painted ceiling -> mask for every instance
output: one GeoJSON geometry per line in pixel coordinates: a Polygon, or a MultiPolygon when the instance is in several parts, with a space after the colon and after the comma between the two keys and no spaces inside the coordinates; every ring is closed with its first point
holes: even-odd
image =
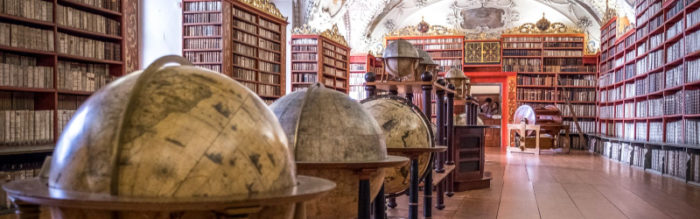
{"type": "Polygon", "coordinates": [[[634,11],[633,6],[634,0],[293,0],[294,11],[292,21],[294,27],[299,27],[305,24],[320,30],[329,29],[336,23],[339,28],[341,34],[345,36],[354,53],[379,52],[383,50],[383,38],[385,34],[409,26],[413,26],[424,20],[431,25],[439,25],[465,32],[467,36],[485,36],[490,37],[497,36],[507,30],[525,23],[533,23],[545,16],[549,20],[553,22],[560,22],[570,27],[580,29],[588,35],[588,48],[595,51],[599,46],[599,31],[606,9],[606,1],[609,8],[615,9],[618,17],[627,17],[634,24],[634,11]]]}

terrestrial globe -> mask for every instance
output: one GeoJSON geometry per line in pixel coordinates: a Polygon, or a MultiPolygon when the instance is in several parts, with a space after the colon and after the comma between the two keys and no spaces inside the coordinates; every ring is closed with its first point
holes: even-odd
{"type": "Polygon", "coordinates": [[[414,75],[417,68],[419,64],[422,59],[417,51],[412,44],[407,41],[403,39],[399,39],[389,44],[385,49],[383,53],[383,57],[385,64],[385,69],[387,73],[396,79],[399,79],[407,76],[414,75]]]}
{"type": "Polygon", "coordinates": [[[414,77],[416,81],[420,81],[421,79],[420,75],[424,73],[424,72],[428,72],[434,75],[435,75],[436,67],[440,65],[434,62],[431,56],[425,51],[420,49],[416,49],[418,52],[421,59],[419,63],[418,67],[415,73],[416,77],[414,77]]]}
{"type": "MultiPolygon", "coordinates": [[[[317,83],[307,89],[291,93],[279,99],[270,106],[273,112],[278,118],[290,142],[290,147],[297,162],[316,163],[354,163],[382,161],[387,158],[386,147],[381,129],[372,116],[359,103],[343,93],[327,88],[317,83]]],[[[309,218],[345,218],[349,215],[357,215],[358,195],[359,182],[357,171],[349,169],[340,169],[321,168],[317,169],[299,169],[299,174],[309,175],[329,179],[337,183],[336,189],[326,196],[317,201],[306,203],[306,212],[309,218]]],[[[372,200],[378,193],[384,179],[384,172],[383,169],[370,174],[370,196],[372,200]]]]}
{"type": "MultiPolygon", "coordinates": [[[[391,95],[382,95],[362,100],[362,106],[373,115],[375,119],[379,124],[384,134],[387,148],[427,148],[434,147],[434,141],[433,126],[419,108],[403,98],[391,95]]],[[[410,164],[399,167],[386,170],[385,187],[385,193],[390,195],[402,193],[408,189],[410,181],[410,164]]],[[[424,153],[418,157],[419,169],[419,175],[421,179],[425,176],[432,153],[424,153]]],[[[404,155],[399,153],[394,154],[390,153],[392,155],[404,155]]]]}
{"type": "MultiPolygon", "coordinates": [[[[136,197],[165,198],[244,196],[295,187],[295,165],[288,149],[286,136],[276,118],[259,97],[241,84],[221,74],[193,66],[185,59],[175,56],[167,56],[157,60],[145,70],[131,73],[109,84],[92,95],[77,111],[58,140],[51,164],[48,182],[49,186],[56,191],[82,192],[88,194],[136,197]],[[168,63],[178,63],[182,65],[162,67],[168,63]]],[[[290,218],[293,212],[293,205],[262,209],[260,218],[290,218]]],[[[92,215],[99,219],[100,214],[112,214],[107,212],[87,213],[74,209],[62,209],[63,218],[75,218],[69,215],[92,215]]],[[[194,217],[205,218],[210,216],[203,213],[194,217]]],[[[121,216],[127,218],[141,216],[127,214],[121,216]]]]}

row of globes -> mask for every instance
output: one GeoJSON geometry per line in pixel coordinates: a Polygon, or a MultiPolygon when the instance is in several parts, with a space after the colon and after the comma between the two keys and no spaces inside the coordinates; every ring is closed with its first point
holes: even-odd
{"type": "MultiPolygon", "coordinates": [[[[301,185],[297,174],[314,176],[333,180],[337,186],[330,194],[305,204],[303,210],[309,218],[357,218],[357,210],[348,206],[357,206],[357,171],[343,168],[296,168],[302,164],[319,164],[401,162],[393,168],[381,168],[369,173],[371,197],[375,197],[384,183],[388,193],[400,193],[408,188],[408,166],[405,158],[387,155],[387,147],[430,147],[434,145],[433,131],[429,120],[410,101],[399,98],[371,98],[359,103],[344,93],[325,88],[318,83],[305,90],[293,92],[279,99],[268,107],[255,93],[239,83],[221,74],[193,66],[184,58],[177,56],[165,56],[155,61],[144,70],[131,73],[111,83],[95,93],[79,108],[59,139],[51,160],[46,183],[53,194],[68,194],[72,192],[125,197],[168,198],[207,197],[250,197],[254,194],[261,196],[283,190],[293,190],[301,185]]],[[[405,40],[398,40],[388,46],[384,53],[385,67],[392,80],[415,80],[416,72],[434,71],[435,65],[426,52],[416,49],[405,40]]],[[[293,218],[299,204],[289,203],[284,205],[268,206],[257,212],[250,214],[249,218],[293,218]]],[[[90,210],[83,214],[75,214],[80,208],[51,207],[55,218],[72,218],[76,215],[103,216],[108,219],[115,212],[90,210]]],[[[458,69],[453,68],[445,76],[461,92],[468,92],[469,79],[458,69]]],[[[186,218],[217,218],[220,212],[185,212],[186,218]]],[[[126,218],[143,216],[142,211],[122,214],[126,218]]],[[[421,175],[426,172],[427,165],[422,165],[421,175]]]]}
{"type": "MultiPolygon", "coordinates": [[[[398,39],[387,46],[384,51],[382,57],[385,64],[385,69],[388,74],[388,77],[381,77],[380,81],[421,81],[420,73],[428,72],[436,76],[438,64],[433,61],[431,57],[426,51],[415,48],[409,41],[402,39],[398,39]]],[[[471,83],[470,78],[465,75],[460,66],[453,66],[444,74],[444,79],[455,86],[455,92],[458,97],[467,97],[470,93],[470,87],[471,83]]]]}

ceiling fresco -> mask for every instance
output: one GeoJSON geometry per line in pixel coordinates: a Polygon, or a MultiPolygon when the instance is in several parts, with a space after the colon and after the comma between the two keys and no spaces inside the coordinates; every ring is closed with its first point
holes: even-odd
{"type": "Polygon", "coordinates": [[[633,0],[293,0],[294,12],[293,24],[296,28],[305,24],[322,30],[330,28],[336,23],[341,34],[345,36],[354,53],[365,53],[369,51],[377,53],[383,50],[383,38],[385,34],[406,27],[415,25],[424,20],[432,25],[441,25],[464,33],[469,38],[496,38],[505,31],[526,23],[533,23],[540,19],[544,13],[546,18],[552,21],[560,22],[568,26],[582,30],[589,36],[588,48],[596,51],[599,43],[599,29],[606,11],[606,1],[608,7],[615,10],[618,17],[628,17],[632,27],[634,22],[633,0]]]}

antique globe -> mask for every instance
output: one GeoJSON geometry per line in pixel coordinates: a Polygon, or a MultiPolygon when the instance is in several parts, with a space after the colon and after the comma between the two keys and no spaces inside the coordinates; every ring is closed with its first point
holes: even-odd
{"type": "MultiPolygon", "coordinates": [[[[386,147],[381,129],[370,113],[365,110],[359,103],[343,93],[327,88],[317,82],[307,89],[291,93],[279,99],[270,106],[273,112],[278,118],[290,142],[290,148],[297,162],[336,163],[349,163],[372,162],[384,160],[387,156],[386,147]]],[[[357,171],[349,169],[333,169],[329,168],[305,169],[300,168],[297,173],[329,179],[337,183],[336,189],[329,195],[312,202],[306,203],[306,212],[309,218],[343,218],[357,214],[359,180],[357,171]]],[[[379,170],[370,175],[370,195],[373,199],[378,193],[384,179],[384,170],[379,170]]]]}
{"type": "MultiPolygon", "coordinates": [[[[58,140],[51,164],[48,182],[53,191],[66,191],[115,196],[158,198],[217,197],[242,196],[290,188],[295,186],[295,165],[288,149],[286,136],[276,118],[261,99],[243,85],[219,73],[191,66],[187,60],[176,56],[167,56],[157,60],[145,70],[131,73],[111,83],[91,96],[77,111],[58,140]],[[165,64],[174,62],[182,65],[161,67],[165,64]]],[[[260,215],[261,218],[273,217],[288,218],[293,214],[293,205],[264,210],[261,214],[272,213],[276,215],[260,215]]],[[[74,218],[76,209],[62,209],[63,218],[74,218]]],[[[193,217],[201,218],[214,217],[210,213],[193,217]]],[[[110,212],[92,212],[94,217],[110,212]]],[[[125,214],[124,218],[137,217],[132,214],[125,214]]]]}
{"type": "Polygon", "coordinates": [[[415,71],[419,64],[422,59],[419,54],[417,50],[407,41],[403,39],[398,39],[388,45],[385,49],[383,53],[383,58],[385,65],[385,69],[387,73],[395,79],[400,79],[409,76],[415,75],[415,71]]]}
{"type": "MultiPolygon", "coordinates": [[[[387,148],[425,148],[434,147],[434,133],[433,126],[419,108],[403,98],[391,95],[382,95],[363,100],[362,105],[374,118],[382,128],[386,142],[387,148]]],[[[398,194],[403,192],[408,189],[410,181],[410,166],[408,164],[397,168],[387,169],[385,180],[385,194],[398,194]]],[[[419,176],[424,177],[427,171],[431,153],[424,153],[418,158],[419,168],[419,176]]],[[[398,153],[389,153],[392,155],[403,155],[398,153]]]]}
{"type": "Polygon", "coordinates": [[[425,51],[420,49],[417,49],[418,52],[421,59],[419,63],[418,67],[415,73],[415,79],[417,82],[420,78],[421,79],[420,75],[425,72],[428,72],[435,76],[436,67],[440,65],[434,62],[430,55],[425,51]]]}
{"type": "Polygon", "coordinates": [[[469,95],[468,90],[468,86],[467,82],[470,80],[464,75],[464,73],[460,68],[462,67],[453,67],[445,73],[444,77],[449,83],[454,85],[455,87],[455,92],[457,96],[463,98],[469,95]]]}

